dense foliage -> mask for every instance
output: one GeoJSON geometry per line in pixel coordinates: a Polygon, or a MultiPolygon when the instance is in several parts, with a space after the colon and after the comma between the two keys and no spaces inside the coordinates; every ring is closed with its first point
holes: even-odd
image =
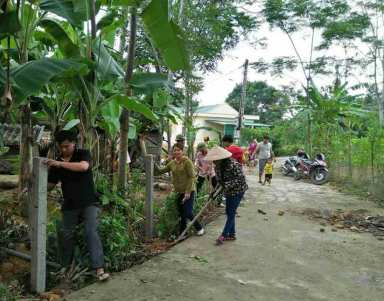
{"type": "MultiPolygon", "coordinates": [[[[289,111],[290,103],[289,96],[264,82],[258,81],[256,82],[248,82],[246,88],[246,97],[244,101],[244,110],[245,114],[251,114],[259,116],[261,123],[272,124],[282,119],[283,116],[289,111]]],[[[242,85],[237,85],[227,97],[226,102],[233,106],[238,111],[242,92],[242,85]]]]}

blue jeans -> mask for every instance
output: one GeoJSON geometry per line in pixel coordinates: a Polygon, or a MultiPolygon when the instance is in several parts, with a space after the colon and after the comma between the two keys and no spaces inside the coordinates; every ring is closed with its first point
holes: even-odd
{"type": "Polygon", "coordinates": [[[236,231],[235,230],[235,223],[236,211],[244,195],[244,192],[233,196],[226,196],[226,210],[227,220],[222,233],[223,236],[226,237],[235,235],[236,231]]]}

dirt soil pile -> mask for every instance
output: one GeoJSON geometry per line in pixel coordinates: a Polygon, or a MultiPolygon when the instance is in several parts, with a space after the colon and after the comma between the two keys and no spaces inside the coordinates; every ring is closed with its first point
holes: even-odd
{"type": "Polygon", "coordinates": [[[329,224],[337,229],[348,229],[355,232],[368,232],[375,236],[378,240],[384,240],[384,216],[379,215],[375,216],[369,215],[369,212],[367,210],[363,209],[344,211],[340,209],[335,210],[327,209],[317,209],[308,208],[299,211],[299,213],[307,216],[311,219],[317,219],[325,221],[329,224]]]}

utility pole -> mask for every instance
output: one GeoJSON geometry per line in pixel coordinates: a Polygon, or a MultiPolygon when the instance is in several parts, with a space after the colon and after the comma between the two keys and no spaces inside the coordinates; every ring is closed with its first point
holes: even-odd
{"type": "Polygon", "coordinates": [[[237,132],[237,137],[240,141],[240,133],[242,126],[243,128],[244,110],[244,106],[246,95],[247,80],[248,68],[249,62],[247,58],[245,61],[244,67],[243,82],[242,86],[242,90],[239,107],[239,114],[237,132]]]}

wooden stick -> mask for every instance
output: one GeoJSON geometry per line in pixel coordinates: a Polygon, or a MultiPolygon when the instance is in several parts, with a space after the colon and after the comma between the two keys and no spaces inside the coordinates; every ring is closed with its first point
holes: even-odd
{"type": "MultiPolygon", "coordinates": [[[[1,247],[1,250],[8,254],[8,255],[13,256],[29,261],[31,261],[31,255],[21,252],[7,248],[3,247],[1,247]]],[[[49,261],[47,261],[47,266],[57,269],[61,268],[61,265],[57,263],[49,261]]]]}
{"type": "Polygon", "coordinates": [[[217,196],[222,190],[222,189],[221,185],[217,190],[213,191],[209,196],[207,202],[197,215],[194,218],[191,222],[186,228],[174,242],[173,244],[176,244],[182,240],[183,240],[187,237],[185,237],[186,234],[193,225],[196,220],[200,217],[205,210],[217,196]]]}
{"type": "Polygon", "coordinates": [[[154,193],[153,189],[154,183],[154,169],[153,156],[151,155],[146,155],[145,158],[145,165],[146,187],[146,199],[144,211],[145,215],[145,237],[148,241],[149,240],[153,238],[153,197],[154,193]]]}

